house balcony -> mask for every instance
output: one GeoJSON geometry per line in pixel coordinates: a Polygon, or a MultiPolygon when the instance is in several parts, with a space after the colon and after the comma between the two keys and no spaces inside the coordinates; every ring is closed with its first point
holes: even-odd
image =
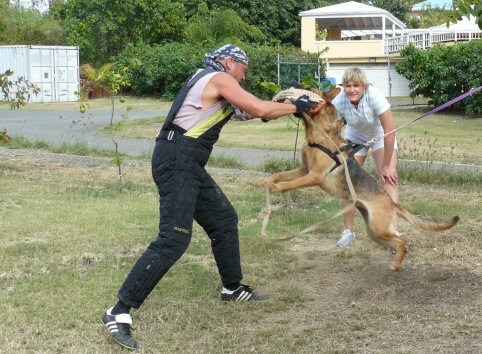
{"type": "Polygon", "coordinates": [[[431,29],[429,30],[415,33],[415,32],[395,37],[385,39],[383,51],[387,55],[399,52],[411,43],[417,48],[422,49],[427,49],[439,43],[451,44],[457,42],[469,42],[473,40],[477,40],[482,39],[482,31],[478,30],[465,30],[461,31],[448,29],[446,30],[439,29],[435,30],[431,29]]]}
{"type": "Polygon", "coordinates": [[[399,56],[399,52],[411,43],[417,48],[422,49],[427,49],[438,43],[451,44],[458,42],[468,42],[482,39],[482,31],[478,30],[465,30],[461,31],[445,29],[428,29],[426,30],[418,30],[395,36],[382,39],[377,38],[373,39],[364,39],[360,40],[354,39],[315,41],[303,44],[302,49],[313,53],[317,52],[321,52],[328,47],[328,51],[322,54],[322,58],[332,59],[336,59],[360,57],[376,57],[399,56]]]}

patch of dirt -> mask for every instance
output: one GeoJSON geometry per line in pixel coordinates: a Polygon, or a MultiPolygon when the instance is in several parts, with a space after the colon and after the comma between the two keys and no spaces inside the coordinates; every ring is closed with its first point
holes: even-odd
{"type": "Polygon", "coordinates": [[[330,337],[342,348],[333,352],[368,353],[388,353],[393,352],[416,353],[479,353],[482,349],[479,324],[482,307],[482,280],[479,274],[468,269],[455,266],[445,262],[435,262],[430,265],[417,266],[413,260],[416,252],[409,252],[403,263],[403,270],[397,273],[388,268],[393,255],[388,251],[376,245],[366,237],[360,237],[359,241],[344,249],[337,249],[334,244],[336,240],[311,237],[292,244],[292,248],[298,256],[299,268],[291,275],[292,287],[300,289],[307,298],[302,307],[292,307],[283,313],[274,315],[268,320],[273,323],[288,325],[298,336],[301,329],[313,331],[312,337],[326,338],[330,337]],[[289,324],[284,323],[289,317],[289,324]]]}

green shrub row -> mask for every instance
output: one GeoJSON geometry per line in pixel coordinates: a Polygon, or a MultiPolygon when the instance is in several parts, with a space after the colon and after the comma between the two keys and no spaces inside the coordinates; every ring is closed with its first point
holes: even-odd
{"type": "MultiPolygon", "coordinates": [[[[476,40],[466,43],[456,43],[450,46],[438,44],[431,48],[424,50],[416,48],[411,44],[399,52],[407,61],[396,64],[396,71],[410,81],[409,87],[413,90],[410,97],[422,96],[430,99],[428,103],[437,107],[455,98],[472,89],[482,85],[482,40],[476,40]]],[[[450,109],[463,111],[470,116],[482,114],[482,92],[480,91],[452,105],[450,109]]]]}
{"type": "MultiPolygon", "coordinates": [[[[114,58],[116,63],[121,66],[130,67],[129,73],[130,89],[134,95],[160,97],[166,100],[172,100],[183,85],[186,79],[198,68],[204,68],[204,54],[219,48],[202,44],[182,43],[171,43],[163,45],[135,45],[129,44],[121,54],[114,58]]],[[[247,44],[239,45],[249,56],[249,70],[242,85],[248,91],[261,98],[267,99],[271,96],[258,84],[264,82],[278,82],[278,56],[298,62],[305,60],[315,63],[319,54],[302,52],[292,47],[277,47],[247,44]]],[[[284,81],[299,80],[299,68],[296,64],[284,69],[284,81]]],[[[317,64],[313,64],[310,68],[302,65],[301,78],[305,75],[315,73],[317,64]]],[[[326,73],[324,64],[320,63],[321,78],[326,73]]]]}

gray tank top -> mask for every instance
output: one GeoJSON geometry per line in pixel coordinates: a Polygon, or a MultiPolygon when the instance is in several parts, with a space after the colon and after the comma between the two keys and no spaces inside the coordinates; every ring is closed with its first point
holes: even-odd
{"type": "MultiPolygon", "coordinates": [[[[202,110],[202,98],[204,90],[207,85],[214,76],[222,72],[214,72],[209,74],[208,74],[199,80],[189,91],[182,106],[176,116],[173,123],[188,131],[202,122],[227,105],[227,100],[224,99],[211,106],[206,109],[202,110]]],[[[200,69],[196,72],[198,73],[203,70],[200,69]]]]}

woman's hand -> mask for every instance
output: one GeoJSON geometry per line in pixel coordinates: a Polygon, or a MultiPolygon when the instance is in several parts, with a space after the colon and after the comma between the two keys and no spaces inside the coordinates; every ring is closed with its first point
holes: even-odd
{"type": "Polygon", "coordinates": [[[382,183],[388,183],[393,186],[396,186],[398,183],[398,175],[395,169],[390,166],[385,166],[382,168],[382,172],[381,179],[382,183]]]}

